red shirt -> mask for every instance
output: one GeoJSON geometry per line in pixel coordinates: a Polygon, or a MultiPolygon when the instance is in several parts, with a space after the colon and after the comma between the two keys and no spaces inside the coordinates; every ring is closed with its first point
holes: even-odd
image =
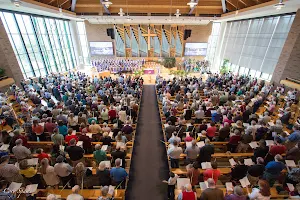
{"type": "Polygon", "coordinates": [[[108,114],[110,119],[112,118],[116,118],[117,115],[116,110],[109,110],[108,114]]]}
{"type": "Polygon", "coordinates": [[[188,191],[183,191],[182,194],[182,200],[195,200],[195,195],[194,191],[186,192],[188,191]]]}
{"type": "Polygon", "coordinates": [[[190,141],[194,140],[194,138],[190,136],[189,136],[185,138],[185,142],[192,142],[190,141]]]}
{"type": "Polygon", "coordinates": [[[286,152],[286,147],[283,145],[277,144],[279,145],[272,145],[270,148],[269,153],[274,156],[278,154],[282,154],[286,152]]]}
{"type": "Polygon", "coordinates": [[[220,176],[221,175],[220,170],[216,169],[206,169],[204,173],[203,172],[204,177],[204,181],[207,181],[208,178],[213,178],[216,184],[218,180],[219,175],[220,176]]]}
{"type": "Polygon", "coordinates": [[[53,133],[55,128],[58,126],[54,123],[48,122],[46,122],[44,126],[46,132],[48,132],[53,133]]]}
{"type": "Polygon", "coordinates": [[[238,143],[241,139],[242,138],[238,135],[233,135],[235,136],[231,136],[229,140],[229,143],[232,144],[238,144],[238,143]]]}
{"type": "Polygon", "coordinates": [[[43,152],[42,153],[37,155],[39,162],[43,159],[46,158],[50,161],[50,159],[48,155],[49,154],[47,154],[43,152]]]}
{"type": "Polygon", "coordinates": [[[210,126],[212,127],[208,127],[207,130],[207,134],[206,135],[210,137],[214,137],[217,129],[215,126],[210,126]]]}
{"type": "Polygon", "coordinates": [[[69,141],[74,138],[76,140],[76,144],[78,141],[78,137],[75,135],[68,135],[65,137],[65,141],[69,146],[69,141]]]}

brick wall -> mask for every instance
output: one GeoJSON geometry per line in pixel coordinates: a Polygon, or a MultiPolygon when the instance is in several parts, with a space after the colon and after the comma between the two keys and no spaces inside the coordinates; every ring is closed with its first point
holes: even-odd
{"type": "Polygon", "coordinates": [[[296,14],[296,15],[285,43],[273,74],[272,81],[273,81],[277,84],[282,80],[286,79],[287,77],[300,80],[300,10],[299,8],[296,14]]]}

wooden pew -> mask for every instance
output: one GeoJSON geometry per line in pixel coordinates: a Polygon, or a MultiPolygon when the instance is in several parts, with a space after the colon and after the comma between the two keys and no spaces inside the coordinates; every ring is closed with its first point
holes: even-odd
{"type": "MultiPolygon", "coordinates": [[[[176,169],[171,169],[172,172],[178,175],[181,175],[186,176],[187,174],[187,170],[184,168],[178,168],[176,169]]],[[[221,174],[221,175],[230,174],[231,172],[231,168],[227,167],[223,168],[217,168],[220,170],[221,174]]],[[[201,169],[199,169],[199,171],[201,174],[206,170],[201,169]]],[[[283,173],[287,173],[287,170],[285,169],[281,172],[283,173]]]]}
{"type": "MultiPolygon", "coordinates": [[[[286,194],[278,194],[277,190],[275,189],[277,188],[270,188],[271,196],[272,199],[282,199],[287,198],[290,196],[286,194]]],[[[197,197],[200,198],[202,191],[200,188],[197,188],[196,191],[197,197]]],[[[175,192],[175,199],[177,199],[178,195],[181,191],[182,190],[176,189],[175,192]]],[[[226,188],[218,188],[221,189],[223,192],[225,196],[226,193],[226,188]]],[[[247,192],[246,188],[243,188],[244,192],[244,194],[247,194],[247,192]]],[[[253,191],[251,190],[253,189],[249,188],[249,192],[253,191]]]]}
{"type": "MultiPolygon", "coordinates": [[[[40,189],[36,192],[38,192],[36,199],[46,199],[47,195],[49,194],[53,194],[61,196],[62,199],[66,199],[69,194],[72,194],[72,190],[68,189],[61,190],[57,189],[40,189]]],[[[97,199],[100,195],[101,197],[101,190],[99,189],[82,189],[84,190],[80,190],[79,194],[83,196],[85,200],[92,200],[97,199]]],[[[123,189],[119,189],[115,190],[114,198],[118,200],[124,200],[125,198],[125,190],[123,189]]]]}

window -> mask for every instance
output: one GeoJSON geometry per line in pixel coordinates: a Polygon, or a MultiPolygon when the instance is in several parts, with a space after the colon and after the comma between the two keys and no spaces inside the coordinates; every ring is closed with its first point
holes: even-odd
{"type": "MultiPolygon", "coordinates": [[[[273,74],[275,68],[291,26],[295,17],[295,14],[285,14],[287,15],[274,16],[236,21],[227,21],[224,36],[221,52],[221,60],[228,59],[232,63],[239,66],[250,69],[250,75],[253,77],[259,77],[261,72],[267,74],[273,74]]],[[[243,74],[247,74],[245,70],[243,74]]]]}
{"type": "Polygon", "coordinates": [[[0,12],[0,16],[6,31],[24,77],[25,78],[29,78],[35,76],[46,76],[48,73],[65,71],[75,67],[76,63],[73,45],[69,28],[69,22],[64,20],[50,18],[38,16],[32,16],[28,14],[23,14],[7,12],[0,12]]]}
{"type": "Polygon", "coordinates": [[[77,22],[77,29],[80,42],[81,46],[81,48],[84,64],[89,65],[90,63],[89,51],[89,47],[88,45],[86,33],[85,24],[84,22],[77,22]]]}
{"type": "Polygon", "coordinates": [[[250,73],[249,74],[252,78],[255,77],[256,71],[257,70],[250,70],[250,73]]]}
{"type": "Polygon", "coordinates": [[[209,62],[211,66],[213,66],[215,59],[215,55],[217,47],[217,45],[220,33],[221,23],[219,22],[214,22],[212,26],[212,32],[210,36],[209,35],[208,43],[207,56],[206,58],[209,62]]]}
{"type": "Polygon", "coordinates": [[[268,80],[270,75],[266,73],[262,73],[261,76],[262,79],[268,80]]]}

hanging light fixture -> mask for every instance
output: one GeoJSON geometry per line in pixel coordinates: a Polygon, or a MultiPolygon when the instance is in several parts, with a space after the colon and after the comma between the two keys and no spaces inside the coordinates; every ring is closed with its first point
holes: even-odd
{"type": "Polygon", "coordinates": [[[16,7],[20,7],[21,3],[21,1],[19,0],[11,0],[11,1],[16,7]]]}
{"type": "Polygon", "coordinates": [[[126,14],[124,13],[122,8],[120,8],[120,12],[118,14],[122,17],[126,14]]]}
{"type": "Polygon", "coordinates": [[[191,8],[195,7],[198,3],[195,2],[195,0],[192,0],[186,4],[189,6],[191,7],[189,8],[191,8]]]}
{"type": "Polygon", "coordinates": [[[277,9],[275,10],[279,10],[285,7],[285,3],[284,5],[283,0],[279,0],[279,3],[278,3],[273,6],[277,9]]]}
{"type": "Polygon", "coordinates": [[[113,3],[108,0],[106,0],[101,3],[107,8],[109,8],[109,6],[113,4],[113,3]]]}
{"type": "Polygon", "coordinates": [[[177,9],[175,14],[173,14],[177,17],[175,18],[179,18],[179,17],[181,14],[179,9],[177,9]]]}

